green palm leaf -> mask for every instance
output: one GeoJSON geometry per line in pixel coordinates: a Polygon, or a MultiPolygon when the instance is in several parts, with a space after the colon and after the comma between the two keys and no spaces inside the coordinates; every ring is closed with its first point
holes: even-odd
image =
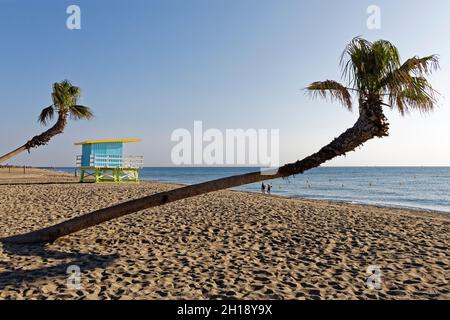
{"type": "Polygon", "coordinates": [[[93,113],[90,108],[85,106],[79,105],[72,105],[68,107],[70,117],[75,120],[85,119],[88,120],[94,117],[93,113]]]}
{"type": "Polygon", "coordinates": [[[44,108],[41,112],[38,118],[38,122],[39,122],[44,125],[47,125],[49,121],[50,121],[53,119],[54,115],[54,107],[52,104],[51,106],[44,108]]]}
{"type": "Polygon", "coordinates": [[[359,103],[377,103],[397,109],[403,115],[410,109],[417,109],[423,112],[431,111],[437,104],[437,93],[430,85],[426,77],[439,68],[439,58],[435,55],[423,57],[412,57],[401,64],[400,56],[396,47],[388,41],[380,40],[373,42],[357,37],[348,44],[341,56],[342,78],[347,81],[348,85],[343,85],[331,80],[313,83],[305,89],[313,92],[313,97],[329,97],[333,100],[337,100],[351,109],[350,89],[358,96],[359,103]]]}
{"type": "Polygon", "coordinates": [[[329,80],[319,82],[315,82],[311,84],[306,88],[314,98],[320,97],[325,98],[330,98],[330,100],[337,100],[345,106],[350,110],[352,109],[352,103],[351,96],[347,88],[341,84],[335,81],[329,80]]]}

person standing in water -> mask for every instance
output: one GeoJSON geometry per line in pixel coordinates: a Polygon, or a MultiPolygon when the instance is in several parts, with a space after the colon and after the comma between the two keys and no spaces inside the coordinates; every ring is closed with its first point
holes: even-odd
{"type": "Polygon", "coordinates": [[[266,189],[266,186],[263,181],[261,187],[261,192],[264,193],[265,193],[266,189]]]}
{"type": "Polygon", "coordinates": [[[271,194],[271,190],[272,186],[273,185],[269,184],[267,186],[267,193],[270,194],[271,194]]]}

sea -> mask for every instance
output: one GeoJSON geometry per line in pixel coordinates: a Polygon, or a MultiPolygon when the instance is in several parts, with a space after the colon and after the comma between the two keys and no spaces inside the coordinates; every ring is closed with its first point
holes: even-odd
{"type": "MultiPolygon", "coordinates": [[[[272,184],[272,194],[287,197],[293,197],[382,206],[445,212],[450,213],[450,167],[320,167],[308,171],[303,174],[283,179],[277,179],[265,182],[272,184]]],[[[229,176],[241,174],[260,170],[259,168],[241,167],[147,167],[140,170],[140,179],[146,181],[164,182],[184,184],[194,184],[229,176]]],[[[261,183],[256,183],[235,188],[235,190],[254,192],[261,192],[261,183]]],[[[76,168],[53,168],[53,169],[73,173],[76,168]]]]}

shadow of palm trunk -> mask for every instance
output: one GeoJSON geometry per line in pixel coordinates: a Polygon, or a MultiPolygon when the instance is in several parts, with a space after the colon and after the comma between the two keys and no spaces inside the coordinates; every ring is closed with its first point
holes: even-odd
{"type": "Polygon", "coordinates": [[[8,255],[12,258],[23,257],[29,257],[35,264],[38,257],[44,264],[49,264],[49,261],[54,260],[58,264],[49,266],[44,266],[33,269],[17,269],[13,264],[6,261],[0,261],[0,267],[7,270],[0,273],[0,291],[9,286],[15,287],[24,283],[29,284],[41,280],[56,279],[61,278],[68,279],[68,268],[75,265],[80,268],[82,280],[85,272],[99,268],[104,269],[111,264],[114,260],[118,258],[118,255],[104,255],[90,254],[75,252],[64,252],[47,249],[45,244],[34,244],[26,246],[8,243],[2,245],[3,249],[3,253],[8,255]],[[63,263],[58,263],[59,259],[63,263]]]}

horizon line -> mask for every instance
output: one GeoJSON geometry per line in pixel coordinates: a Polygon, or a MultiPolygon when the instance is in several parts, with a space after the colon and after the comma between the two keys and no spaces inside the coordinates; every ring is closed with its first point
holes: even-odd
{"type": "MultiPolygon", "coordinates": [[[[352,165],[346,166],[320,166],[315,168],[450,168],[450,165],[352,165]]],[[[259,169],[265,166],[227,166],[188,166],[166,166],[162,165],[160,166],[145,166],[142,168],[250,168],[259,169]]],[[[11,166],[22,167],[24,166],[34,168],[44,168],[42,169],[51,168],[78,168],[74,166],[40,166],[18,165],[13,165],[11,166]]],[[[310,170],[315,169],[314,167],[310,170]]]]}

